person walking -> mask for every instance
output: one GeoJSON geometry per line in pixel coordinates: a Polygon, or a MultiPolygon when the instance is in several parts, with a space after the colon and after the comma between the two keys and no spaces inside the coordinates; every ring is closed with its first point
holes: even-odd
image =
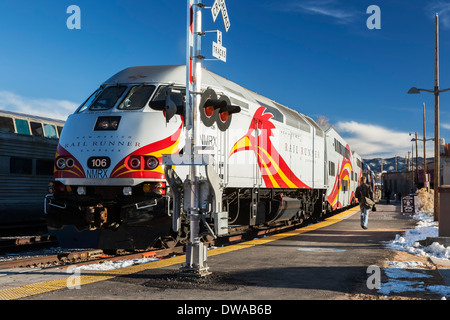
{"type": "Polygon", "coordinates": [[[366,183],[366,177],[362,176],[360,180],[360,184],[357,188],[354,195],[358,198],[360,206],[361,214],[361,226],[363,229],[367,229],[369,214],[370,210],[374,210],[375,205],[372,187],[366,183]]]}

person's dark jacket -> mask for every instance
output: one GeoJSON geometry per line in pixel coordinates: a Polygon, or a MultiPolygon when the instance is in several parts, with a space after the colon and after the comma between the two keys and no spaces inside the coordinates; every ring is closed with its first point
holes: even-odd
{"type": "Polygon", "coordinates": [[[364,205],[365,203],[365,197],[369,197],[373,202],[374,200],[373,192],[371,186],[366,183],[364,183],[357,187],[357,188],[355,192],[355,195],[358,199],[360,204],[364,205]]]}

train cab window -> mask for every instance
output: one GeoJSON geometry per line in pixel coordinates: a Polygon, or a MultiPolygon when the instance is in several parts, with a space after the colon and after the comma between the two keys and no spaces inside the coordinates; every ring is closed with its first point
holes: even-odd
{"type": "Polygon", "coordinates": [[[119,86],[112,86],[108,87],[101,92],[97,98],[89,108],[89,110],[94,111],[98,111],[111,109],[122,95],[125,91],[127,87],[118,85],[119,86]]]}
{"type": "Polygon", "coordinates": [[[12,118],[4,117],[0,117],[0,132],[10,133],[14,133],[15,132],[13,120],[12,118]]]}
{"type": "Polygon", "coordinates": [[[55,138],[56,140],[57,136],[56,129],[54,125],[48,124],[44,124],[44,131],[45,137],[50,138],[55,138]]]}
{"type": "Polygon", "coordinates": [[[43,128],[41,123],[34,122],[30,122],[31,129],[33,137],[34,136],[39,136],[43,137],[44,135],[43,128]]]}
{"type": "Polygon", "coordinates": [[[155,86],[149,85],[140,85],[138,86],[133,86],[125,98],[120,104],[118,109],[123,110],[137,110],[142,109],[149,100],[151,96],[155,89],[155,86]]]}
{"type": "Polygon", "coordinates": [[[28,125],[28,121],[21,119],[15,119],[16,129],[18,134],[29,135],[30,135],[30,130],[28,125]]]}
{"type": "Polygon", "coordinates": [[[79,113],[80,113],[88,109],[96,98],[97,98],[100,93],[102,92],[103,88],[99,88],[80,106],[76,112],[79,113]]]}
{"type": "MultiPolygon", "coordinates": [[[[150,107],[155,110],[162,110],[160,109],[161,105],[161,101],[163,104],[166,98],[166,91],[167,87],[163,86],[161,86],[158,90],[149,104],[150,107]]],[[[181,106],[185,104],[185,89],[183,88],[177,88],[171,87],[171,91],[170,98],[177,106],[181,106]]],[[[164,107],[164,105],[161,106],[164,107]]]]}

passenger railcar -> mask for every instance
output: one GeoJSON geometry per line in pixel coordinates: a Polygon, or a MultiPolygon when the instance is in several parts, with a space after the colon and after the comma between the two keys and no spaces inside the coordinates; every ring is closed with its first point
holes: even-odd
{"type": "MultiPolygon", "coordinates": [[[[144,66],[125,69],[104,82],[67,120],[56,151],[53,194],[46,196],[45,206],[49,225],[55,229],[69,225],[76,226],[77,230],[100,230],[100,248],[129,249],[147,247],[157,238],[170,234],[175,240],[187,239],[188,227],[186,213],[181,207],[181,229],[171,231],[171,217],[174,213],[173,198],[188,172],[186,167],[175,167],[179,183],[170,189],[162,164],[163,154],[184,154],[184,120],[186,73],[185,66],[144,66]]],[[[328,211],[344,207],[354,202],[354,193],[361,170],[347,143],[333,130],[325,132],[313,119],[243,87],[207,70],[202,68],[202,97],[198,111],[201,120],[198,126],[201,145],[196,146],[198,152],[212,156],[214,169],[220,179],[221,209],[225,213],[229,226],[255,226],[297,223],[313,216],[319,218],[328,211]]],[[[209,233],[214,225],[214,217],[206,208],[203,217],[204,231],[209,233]]]]}
{"type": "Polygon", "coordinates": [[[13,223],[43,219],[42,199],[48,192],[48,185],[53,179],[54,157],[60,134],[64,125],[64,121],[7,111],[0,111],[0,223],[13,223]]]}

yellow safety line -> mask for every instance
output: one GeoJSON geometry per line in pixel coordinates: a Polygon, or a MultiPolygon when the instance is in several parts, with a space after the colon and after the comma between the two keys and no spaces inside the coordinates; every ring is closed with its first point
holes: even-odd
{"type": "MultiPolygon", "coordinates": [[[[322,222],[311,225],[294,230],[266,237],[232,245],[220,248],[212,249],[208,251],[208,256],[212,256],[260,245],[281,239],[297,235],[322,228],[336,223],[344,219],[359,210],[358,206],[329,218],[322,222]]],[[[100,272],[94,274],[80,275],[77,284],[81,286],[110,279],[119,276],[132,274],[146,270],[166,267],[185,262],[185,256],[179,256],[171,258],[165,259],[143,264],[117,269],[100,272]]],[[[67,278],[13,288],[0,290],[0,300],[12,300],[53,291],[68,288],[68,285],[74,285],[69,283],[71,274],[69,273],[67,278]]]]}

